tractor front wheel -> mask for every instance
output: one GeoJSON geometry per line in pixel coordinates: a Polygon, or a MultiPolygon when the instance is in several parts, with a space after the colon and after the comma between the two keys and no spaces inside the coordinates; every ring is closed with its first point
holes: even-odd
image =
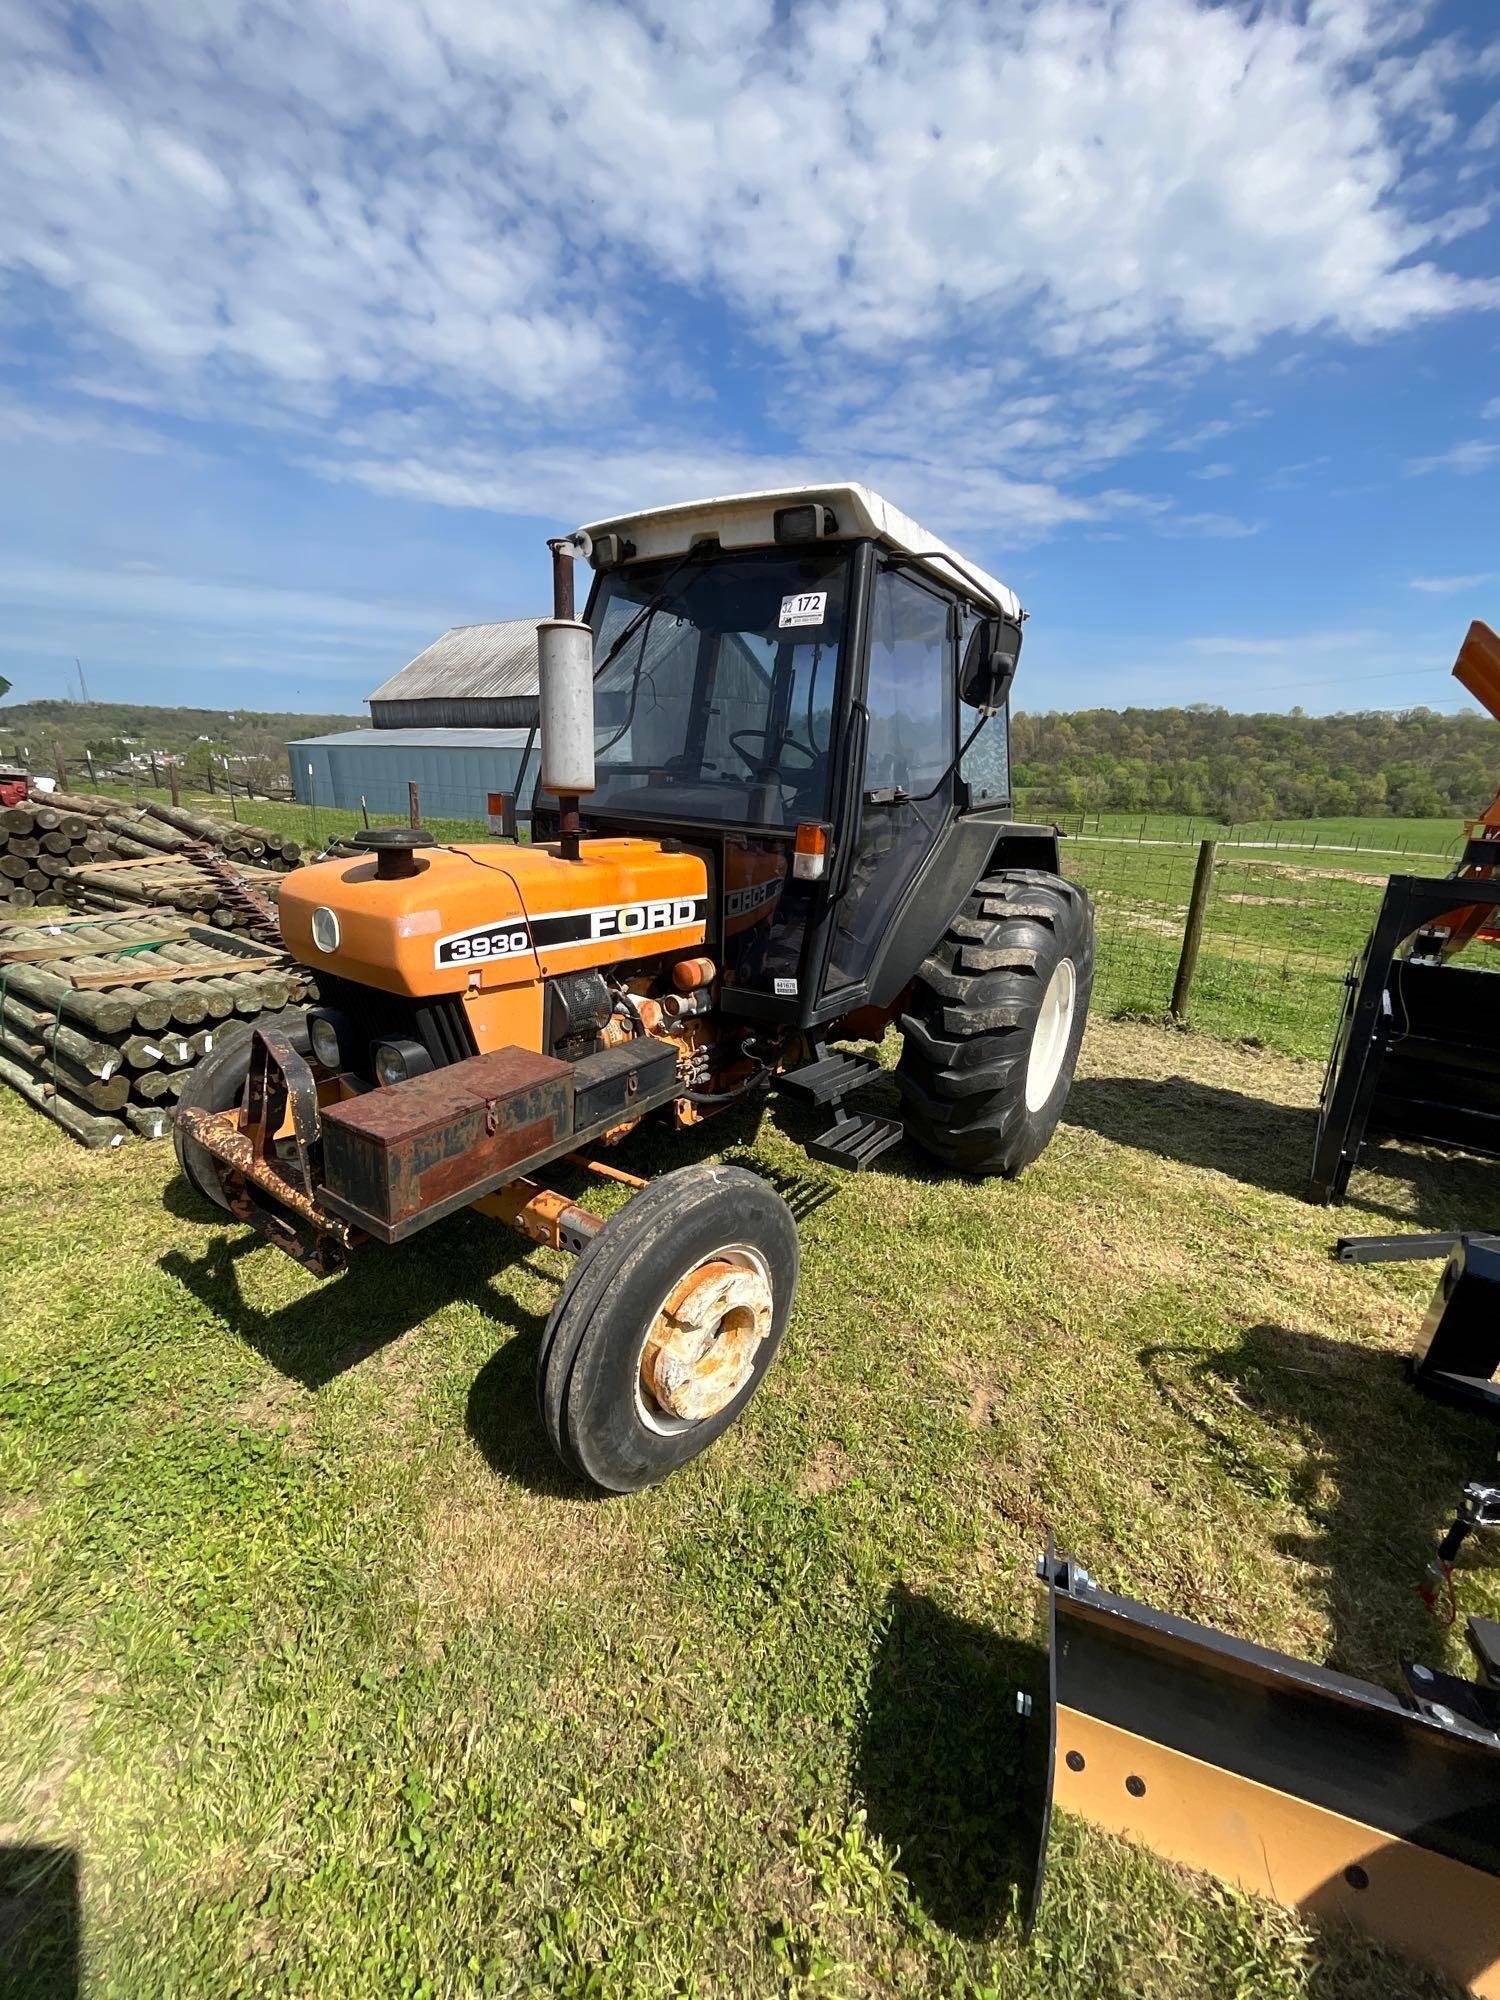
{"type": "Polygon", "coordinates": [[[763,1179],[743,1169],[705,1164],[679,1169],[652,1183],[613,1216],[579,1256],[548,1322],[537,1367],[538,1405],[554,1447],[571,1471],[605,1491],[623,1494],[657,1482],[702,1452],[736,1420],[758,1388],[785,1333],[798,1280],[800,1255],[796,1223],[786,1203],[763,1179]]]}
{"type": "Polygon", "coordinates": [[[983,878],[922,966],[900,1024],[905,1046],[896,1072],[908,1132],[925,1150],[949,1166],[974,1175],[1013,1176],[1043,1151],[1058,1123],[1070,1086],[1086,1022],[1094,966],[1094,917],[1084,889],[1050,873],[1018,869],[983,878]]]}

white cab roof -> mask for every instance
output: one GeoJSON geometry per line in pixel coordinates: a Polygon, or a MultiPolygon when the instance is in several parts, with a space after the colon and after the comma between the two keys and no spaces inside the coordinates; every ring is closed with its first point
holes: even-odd
{"type": "Polygon", "coordinates": [[[837,539],[872,539],[915,560],[942,580],[1013,618],[1022,615],[1018,600],[1008,588],[864,486],[850,483],[792,488],[708,498],[593,522],[580,531],[594,536],[611,531],[633,542],[638,560],[682,554],[701,536],[715,535],[724,550],[774,545],[774,514],[781,508],[819,502],[834,512],[837,539]]]}

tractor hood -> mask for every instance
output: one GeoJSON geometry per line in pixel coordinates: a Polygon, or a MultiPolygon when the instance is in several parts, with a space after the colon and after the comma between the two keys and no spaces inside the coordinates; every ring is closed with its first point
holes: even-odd
{"type": "Polygon", "coordinates": [[[555,846],[488,843],[419,849],[413,875],[382,874],[374,856],[324,861],[284,877],[278,902],[286,947],[300,963],[373,988],[419,998],[533,983],[543,977],[701,946],[708,920],[708,871],[703,858],[641,839],[587,839],[577,862],[561,858],[555,846]]]}

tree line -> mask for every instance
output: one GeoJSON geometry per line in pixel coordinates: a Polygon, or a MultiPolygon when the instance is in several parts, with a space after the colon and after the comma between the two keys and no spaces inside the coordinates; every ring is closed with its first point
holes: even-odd
{"type": "Polygon", "coordinates": [[[1180,708],[1125,708],[1013,716],[1011,749],[1013,784],[1030,809],[1158,811],[1211,817],[1230,823],[1267,819],[1376,815],[1429,818],[1478,815],[1500,789],[1500,724],[1475,712],[1441,714],[1424,708],[1312,716],[1295,709],[1288,713],[1238,714],[1206,704],[1180,708]]]}

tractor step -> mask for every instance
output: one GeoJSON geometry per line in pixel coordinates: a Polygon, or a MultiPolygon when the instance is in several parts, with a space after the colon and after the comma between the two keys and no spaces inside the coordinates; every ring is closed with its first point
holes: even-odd
{"type": "Polygon", "coordinates": [[[812,1061],[782,1075],[779,1080],[779,1087],[796,1093],[812,1104],[823,1104],[843,1097],[881,1073],[881,1064],[870,1059],[839,1053],[825,1053],[812,1061]]]}
{"type": "Polygon", "coordinates": [[[872,1115],[843,1113],[829,1129],[806,1143],[806,1152],[815,1160],[857,1172],[866,1170],[905,1136],[902,1121],[872,1115]]]}

